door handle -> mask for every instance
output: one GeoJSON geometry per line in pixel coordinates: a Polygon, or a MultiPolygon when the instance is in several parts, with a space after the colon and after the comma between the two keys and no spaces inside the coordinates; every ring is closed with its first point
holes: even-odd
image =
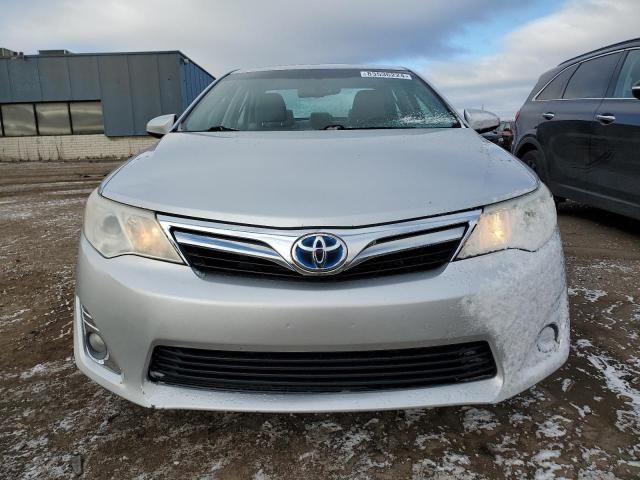
{"type": "Polygon", "coordinates": [[[605,124],[609,124],[615,122],[616,118],[614,115],[608,114],[600,114],[595,117],[600,123],[605,124]]]}
{"type": "Polygon", "coordinates": [[[556,115],[552,112],[547,112],[542,115],[545,119],[550,120],[554,118],[555,116],[556,115]]]}

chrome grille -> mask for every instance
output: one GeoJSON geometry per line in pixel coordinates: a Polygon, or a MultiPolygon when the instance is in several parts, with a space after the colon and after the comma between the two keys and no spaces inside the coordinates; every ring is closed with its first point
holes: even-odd
{"type": "Polygon", "coordinates": [[[455,240],[446,242],[398,252],[370,258],[343,272],[339,276],[345,279],[351,279],[367,277],[373,277],[405,273],[424,271],[438,268],[449,262],[452,258],[460,242],[459,240],[455,240]]]}
{"type": "Polygon", "coordinates": [[[346,263],[341,268],[324,275],[314,275],[295,267],[290,251],[297,239],[306,234],[315,233],[313,229],[305,230],[269,229],[231,225],[159,215],[158,219],[168,235],[174,242],[186,262],[199,274],[217,274],[248,275],[272,278],[331,281],[367,278],[431,270],[443,267],[453,258],[478,218],[479,210],[420,220],[380,226],[348,229],[342,228],[316,230],[316,232],[329,233],[338,236],[346,243],[348,251],[346,263]]]}
{"type": "Polygon", "coordinates": [[[297,272],[272,261],[262,258],[239,254],[221,250],[209,249],[187,244],[180,244],[182,251],[188,262],[194,269],[202,273],[224,273],[254,275],[262,275],[276,277],[302,277],[297,272]]]}

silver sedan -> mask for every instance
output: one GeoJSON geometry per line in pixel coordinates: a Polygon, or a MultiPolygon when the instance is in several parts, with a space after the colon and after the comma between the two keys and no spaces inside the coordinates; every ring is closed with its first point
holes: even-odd
{"type": "Polygon", "coordinates": [[[487,112],[468,111],[461,117],[429,83],[404,67],[354,66],[290,67],[234,71],[218,79],[179,117],[167,114],[148,122],[148,133],[162,138],[154,148],[136,156],[108,177],[88,199],[78,257],[74,339],[77,366],[104,387],[137,404],[157,408],[287,412],[349,411],[500,402],[534,385],[565,363],[569,349],[569,317],[563,258],[553,198],[532,172],[509,154],[477,134],[495,128],[498,119],[487,112]]]}

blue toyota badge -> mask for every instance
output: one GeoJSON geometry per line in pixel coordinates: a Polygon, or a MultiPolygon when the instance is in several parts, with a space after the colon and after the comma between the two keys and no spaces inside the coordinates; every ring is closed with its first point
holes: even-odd
{"type": "Polygon", "coordinates": [[[323,273],[335,270],[342,266],[346,260],[347,256],[347,248],[344,242],[338,237],[330,234],[318,233],[303,236],[294,243],[292,250],[292,257],[296,265],[303,270],[312,273],[323,273]]]}

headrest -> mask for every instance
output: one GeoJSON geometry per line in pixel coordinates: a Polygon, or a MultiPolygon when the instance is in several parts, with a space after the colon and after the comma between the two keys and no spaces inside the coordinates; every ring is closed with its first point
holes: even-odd
{"type": "Polygon", "coordinates": [[[323,129],[334,122],[334,118],[331,114],[324,112],[312,112],[309,117],[310,123],[313,129],[319,130],[323,129]]]}
{"type": "Polygon", "coordinates": [[[259,127],[271,126],[269,124],[284,124],[288,121],[286,106],[282,96],[277,93],[263,93],[256,98],[255,111],[255,119],[259,127]]]}
{"type": "Polygon", "coordinates": [[[383,90],[361,90],[355,95],[352,108],[349,117],[352,123],[375,123],[384,120],[396,119],[396,108],[393,96],[390,90],[385,89],[383,90]]]}

